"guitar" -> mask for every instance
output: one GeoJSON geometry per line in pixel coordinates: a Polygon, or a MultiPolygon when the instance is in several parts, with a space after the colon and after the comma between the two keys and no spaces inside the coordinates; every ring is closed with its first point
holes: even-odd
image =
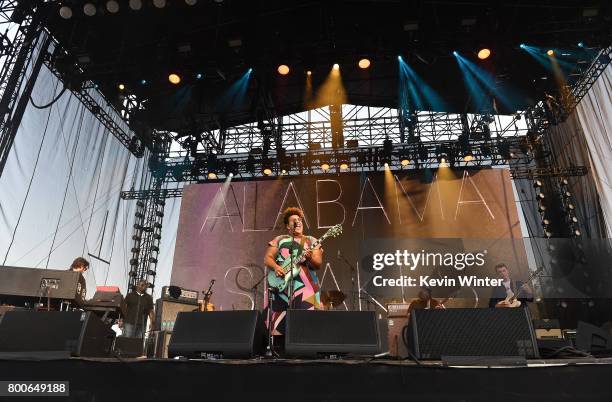
{"type": "Polygon", "coordinates": [[[533,272],[532,272],[528,278],[518,291],[516,295],[512,292],[506,296],[506,298],[495,305],[496,308],[513,308],[520,307],[521,303],[518,299],[521,293],[524,289],[526,284],[530,282],[538,276],[543,271],[543,267],[539,267],[533,272]]]}
{"type": "MultiPolygon", "coordinates": [[[[294,278],[299,275],[301,268],[300,264],[304,257],[306,250],[304,250],[297,256],[293,257],[293,265],[291,264],[292,260],[291,256],[286,258],[281,265],[284,275],[283,277],[279,277],[274,270],[270,270],[267,276],[267,282],[269,287],[275,290],[283,292],[287,288],[288,284],[292,277],[294,278]]],[[[342,226],[339,223],[331,228],[312,245],[310,249],[313,249],[320,245],[324,240],[330,237],[336,237],[342,233],[342,226]]]]}

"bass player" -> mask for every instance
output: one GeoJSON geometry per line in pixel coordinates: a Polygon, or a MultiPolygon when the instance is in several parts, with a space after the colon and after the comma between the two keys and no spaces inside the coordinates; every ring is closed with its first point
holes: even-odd
{"type": "MultiPolygon", "coordinates": [[[[295,258],[304,251],[304,255],[302,261],[296,261],[301,268],[298,274],[293,277],[292,283],[281,291],[268,288],[269,296],[265,298],[266,302],[264,316],[269,317],[267,308],[271,308],[272,335],[284,335],[284,319],[287,308],[311,310],[320,309],[320,288],[316,271],[322,267],[322,250],[321,246],[311,247],[317,240],[304,234],[304,215],[301,209],[292,207],[286,209],[283,213],[283,221],[287,230],[287,234],[277,236],[269,242],[264,259],[264,263],[267,268],[276,272],[278,277],[284,277],[285,273],[281,266],[291,255],[295,258]]],[[[265,323],[269,325],[268,318],[265,323]]]]}

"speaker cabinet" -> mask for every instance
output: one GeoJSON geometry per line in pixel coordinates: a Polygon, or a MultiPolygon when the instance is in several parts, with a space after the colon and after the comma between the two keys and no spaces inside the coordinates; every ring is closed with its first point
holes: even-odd
{"type": "Polygon", "coordinates": [[[94,314],[90,312],[75,311],[67,312],[7,311],[0,320],[0,355],[46,355],[53,354],[92,357],[104,357],[109,355],[115,335],[113,331],[94,314]]]}
{"type": "Polygon", "coordinates": [[[439,360],[447,356],[459,356],[463,357],[478,356],[497,356],[533,358],[538,358],[538,350],[535,336],[528,310],[524,308],[497,308],[467,309],[460,308],[456,309],[442,309],[414,310],[411,315],[408,331],[408,341],[410,349],[417,358],[439,360]]]}
{"type": "Polygon", "coordinates": [[[314,357],[322,355],[373,355],[381,352],[381,343],[378,320],[374,311],[334,311],[306,310],[288,310],[286,318],[286,326],[285,349],[286,354],[292,356],[309,356],[314,357]]]}
{"type": "Polygon", "coordinates": [[[198,304],[188,303],[177,301],[171,301],[160,298],[156,302],[156,309],[155,307],[156,315],[154,330],[167,330],[172,331],[176,321],[177,315],[181,312],[193,312],[194,310],[198,310],[198,304]]]}
{"type": "Polygon", "coordinates": [[[168,356],[200,357],[208,354],[221,356],[225,358],[248,358],[262,353],[265,345],[265,334],[263,322],[259,311],[247,310],[237,311],[187,312],[178,313],[174,329],[168,347],[168,356]]]}
{"type": "Polygon", "coordinates": [[[155,331],[155,341],[153,357],[157,358],[168,358],[168,347],[170,339],[172,335],[172,331],[155,331]]]}

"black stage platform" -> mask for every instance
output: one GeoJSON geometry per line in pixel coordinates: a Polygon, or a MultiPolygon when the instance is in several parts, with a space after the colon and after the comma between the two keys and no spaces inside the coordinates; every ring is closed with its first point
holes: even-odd
{"type": "Polygon", "coordinates": [[[70,381],[70,397],[32,397],[0,398],[1,401],[51,400],[100,402],[108,401],[296,401],[525,401],[612,401],[612,359],[530,360],[527,367],[510,368],[480,367],[445,367],[439,362],[427,362],[420,366],[410,361],[368,360],[220,360],[90,359],[73,358],[64,360],[0,360],[0,380],[66,380],[70,381]]]}

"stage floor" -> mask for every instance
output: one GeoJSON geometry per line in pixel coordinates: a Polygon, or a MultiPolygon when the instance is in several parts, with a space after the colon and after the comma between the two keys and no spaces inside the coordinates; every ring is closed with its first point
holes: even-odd
{"type": "Polygon", "coordinates": [[[376,360],[313,360],[277,359],[229,360],[103,359],[72,358],[63,360],[0,360],[0,381],[70,381],[70,397],[0,397],[1,401],[51,400],[74,401],[157,401],[172,402],[182,400],[201,401],[248,401],[252,400],[285,401],[535,401],[612,401],[612,358],[604,359],[583,358],[556,360],[528,360],[528,367],[446,367],[440,362],[424,362],[420,365],[410,361],[376,360]]]}

